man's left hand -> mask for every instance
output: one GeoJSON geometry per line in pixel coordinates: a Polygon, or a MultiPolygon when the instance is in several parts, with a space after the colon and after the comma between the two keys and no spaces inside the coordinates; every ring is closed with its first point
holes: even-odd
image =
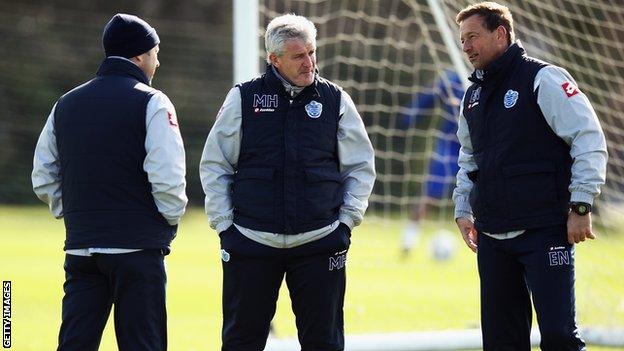
{"type": "Polygon", "coordinates": [[[581,216],[573,212],[570,212],[568,218],[567,224],[567,228],[568,242],[571,244],[579,243],[584,241],[588,238],[591,239],[595,239],[596,237],[592,230],[591,217],[591,213],[586,214],[588,215],[581,216]]]}

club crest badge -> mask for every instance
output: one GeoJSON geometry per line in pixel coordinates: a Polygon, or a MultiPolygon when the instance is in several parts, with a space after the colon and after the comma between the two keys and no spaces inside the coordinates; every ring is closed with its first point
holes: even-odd
{"type": "Polygon", "coordinates": [[[222,261],[225,262],[229,262],[230,258],[230,254],[225,250],[221,249],[220,252],[222,261]]]}
{"type": "Polygon", "coordinates": [[[480,98],[481,87],[480,86],[475,89],[472,92],[468,105],[468,109],[469,109],[479,104],[479,101],[478,101],[480,98]]]}
{"type": "Polygon", "coordinates": [[[505,93],[504,98],[504,107],[508,109],[512,107],[516,104],[519,94],[518,92],[510,89],[505,93]]]}
{"type": "Polygon", "coordinates": [[[322,110],[322,104],[314,100],[304,106],[307,113],[310,118],[317,118],[321,116],[322,110]]]}

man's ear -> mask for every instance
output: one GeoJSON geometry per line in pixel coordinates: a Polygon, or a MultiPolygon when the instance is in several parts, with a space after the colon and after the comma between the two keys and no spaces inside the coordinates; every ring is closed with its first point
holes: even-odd
{"type": "Polygon", "coordinates": [[[139,64],[142,62],[142,58],[140,54],[139,56],[137,56],[129,58],[129,60],[133,62],[138,65],[139,64]]]}
{"type": "Polygon", "coordinates": [[[272,54],[269,54],[269,58],[272,65],[273,65],[277,68],[280,68],[281,64],[279,57],[274,53],[270,53],[272,54]]]}
{"type": "Polygon", "coordinates": [[[508,34],[507,29],[503,26],[501,25],[496,29],[497,33],[497,39],[499,39],[500,41],[501,38],[507,40],[508,34]]]}

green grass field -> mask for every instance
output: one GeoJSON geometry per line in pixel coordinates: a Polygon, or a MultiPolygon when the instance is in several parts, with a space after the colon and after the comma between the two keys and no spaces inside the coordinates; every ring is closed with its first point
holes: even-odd
{"type": "MultiPolygon", "coordinates": [[[[403,261],[399,256],[400,222],[369,221],[354,231],[349,256],[347,275],[348,285],[345,306],[346,334],[464,328],[478,328],[478,281],[475,255],[465,248],[457,235],[457,252],[452,260],[441,263],[430,258],[429,247],[431,235],[438,225],[429,223],[415,253],[403,261]]],[[[60,317],[63,275],[63,223],[53,219],[43,205],[39,207],[0,207],[1,239],[0,279],[12,281],[13,317],[12,349],[22,351],[55,350],[60,317]]],[[[184,218],[173,246],[173,253],[167,258],[169,339],[170,351],[219,350],[220,338],[221,261],[219,257],[218,236],[210,229],[201,209],[192,209],[184,218]]],[[[624,327],[624,265],[621,261],[624,254],[624,235],[600,233],[599,240],[577,246],[577,305],[581,325],[624,327]]],[[[283,288],[274,323],[279,337],[294,337],[296,333],[288,296],[283,288]]],[[[113,328],[109,322],[100,350],[116,350],[113,328]]],[[[447,228],[455,232],[450,223],[447,228]]]]}

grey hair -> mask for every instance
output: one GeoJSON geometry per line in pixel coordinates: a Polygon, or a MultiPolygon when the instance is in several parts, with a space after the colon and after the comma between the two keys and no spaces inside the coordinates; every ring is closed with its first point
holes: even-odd
{"type": "Polygon", "coordinates": [[[311,43],[316,47],[316,37],[317,31],[315,25],[305,17],[293,14],[288,14],[275,17],[268,25],[265,34],[266,62],[271,63],[269,56],[273,54],[278,56],[282,56],[284,52],[284,47],[287,40],[296,39],[303,40],[306,44],[311,43]]]}

